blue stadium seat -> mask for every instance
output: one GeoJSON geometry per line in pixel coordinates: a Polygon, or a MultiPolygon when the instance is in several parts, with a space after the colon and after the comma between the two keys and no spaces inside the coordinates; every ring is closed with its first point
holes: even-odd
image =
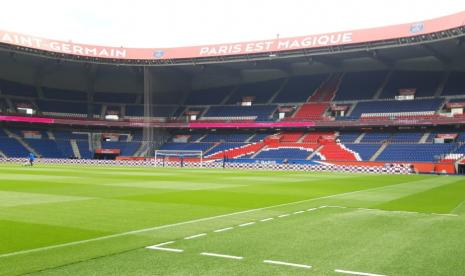
{"type": "Polygon", "coordinates": [[[381,86],[387,75],[387,71],[374,71],[370,72],[353,72],[345,74],[343,78],[340,86],[334,99],[334,101],[357,100],[362,99],[372,99],[377,91],[381,86]]]}
{"type": "Polygon", "coordinates": [[[275,103],[297,103],[306,102],[308,98],[309,98],[328,76],[324,74],[317,74],[319,75],[303,76],[298,76],[289,78],[286,84],[273,101],[275,103]]]}

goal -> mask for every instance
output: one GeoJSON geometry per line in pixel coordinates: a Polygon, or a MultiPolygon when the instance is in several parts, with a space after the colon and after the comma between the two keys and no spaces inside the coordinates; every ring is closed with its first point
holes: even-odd
{"type": "Polygon", "coordinates": [[[191,166],[202,167],[203,165],[203,152],[195,150],[155,150],[155,166],[159,166],[163,167],[168,166],[183,167],[187,165],[191,166]]]}

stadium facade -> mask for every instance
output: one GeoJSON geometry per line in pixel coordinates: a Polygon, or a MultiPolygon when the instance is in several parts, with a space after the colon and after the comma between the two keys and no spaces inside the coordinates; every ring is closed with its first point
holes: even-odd
{"type": "MultiPolygon", "coordinates": [[[[155,151],[176,152],[200,151],[204,161],[215,165],[227,161],[231,167],[257,167],[271,164],[277,168],[290,165],[320,168],[339,166],[375,171],[395,164],[421,172],[461,173],[465,164],[465,135],[463,110],[465,106],[465,11],[445,17],[387,27],[238,43],[172,48],[130,48],[98,46],[53,40],[0,30],[0,122],[0,156],[5,160],[25,157],[29,151],[44,159],[105,159],[146,160],[154,157],[155,151]]],[[[180,155],[171,160],[179,162],[180,155]]]]}

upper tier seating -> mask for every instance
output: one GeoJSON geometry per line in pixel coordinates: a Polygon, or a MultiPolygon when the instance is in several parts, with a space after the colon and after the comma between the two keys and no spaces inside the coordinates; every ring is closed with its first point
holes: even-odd
{"type": "Polygon", "coordinates": [[[389,144],[375,161],[395,161],[428,162],[432,162],[438,160],[442,158],[441,156],[445,154],[451,153],[455,145],[454,143],[449,144],[389,144]]]}
{"type": "Polygon", "coordinates": [[[238,87],[238,88],[227,102],[229,104],[235,104],[241,102],[243,97],[251,96],[254,97],[253,103],[267,103],[276,92],[280,89],[284,79],[276,79],[278,80],[265,81],[252,83],[244,84],[238,87]]]}
{"type": "Polygon", "coordinates": [[[273,101],[275,103],[293,103],[306,102],[307,100],[322,83],[328,76],[320,73],[319,75],[301,76],[293,77],[289,78],[286,84],[273,101]]]}
{"type": "Polygon", "coordinates": [[[40,111],[45,115],[60,116],[87,117],[87,104],[83,102],[69,102],[50,100],[38,100],[37,103],[40,111]]]}
{"type": "Polygon", "coordinates": [[[189,94],[184,104],[185,105],[216,105],[221,104],[224,99],[231,93],[233,87],[221,87],[217,88],[213,88],[200,90],[192,90],[189,94]]]}
{"type": "Polygon", "coordinates": [[[5,80],[0,80],[0,91],[1,91],[3,95],[15,96],[26,97],[36,98],[38,94],[36,88],[33,86],[5,80]]]}
{"type": "Polygon", "coordinates": [[[399,89],[408,89],[412,88],[416,89],[415,97],[424,97],[433,96],[436,92],[441,81],[444,75],[443,72],[415,71],[397,71],[392,74],[390,79],[379,98],[393,98],[398,95],[399,89]]]}
{"type": "Polygon", "coordinates": [[[461,95],[465,94],[465,72],[451,72],[448,77],[447,83],[446,84],[442,93],[443,96],[450,95],[461,95]]]}
{"type": "Polygon", "coordinates": [[[244,118],[249,119],[264,120],[268,120],[269,118],[276,109],[276,106],[272,105],[255,105],[251,106],[212,106],[206,113],[202,118],[210,119],[215,118],[232,118],[237,119],[244,118]]]}
{"type": "Polygon", "coordinates": [[[83,91],[70,90],[60,89],[50,88],[44,87],[42,88],[43,96],[49,99],[64,100],[80,101],[87,102],[87,93],[83,91]]]}
{"type": "Polygon", "coordinates": [[[94,101],[96,102],[109,103],[135,103],[138,96],[138,94],[134,93],[122,93],[102,92],[96,92],[94,95],[94,101]]]}
{"type": "Polygon", "coordinates": [[[397,100],[387,101],[378,101],[362,102],[358,103],[352,112],[350,117],[358,118],[365,114],[364,116],[381,116],[385,115],[387,116],[398,113],[428,112],[432,114],[437,111],[443,102],[443,99],[425,99],[421,100],[407,100],[401,101],[397,100]]]}
{"type": "Polygon", "coordinates": [[[372,99],[375,94],[385,80],[387,75],[387,71],[375,71],[371,72],[353,72],[345,74],[341,84],[335,97],[333,101],[344,101],[351,100],[368,99],[372,99]]]}

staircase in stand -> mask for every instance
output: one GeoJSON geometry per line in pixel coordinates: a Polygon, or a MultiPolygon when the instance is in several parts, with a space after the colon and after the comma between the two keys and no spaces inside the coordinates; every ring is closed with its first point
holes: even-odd
{"type": "Polygon", "coordinates": [[[75,139],[71,139],[70,141],[71,147],[73,151],[74,156],[77,158],[81,159],[82,157],[80,153],[79,148],[75,139]]]}

